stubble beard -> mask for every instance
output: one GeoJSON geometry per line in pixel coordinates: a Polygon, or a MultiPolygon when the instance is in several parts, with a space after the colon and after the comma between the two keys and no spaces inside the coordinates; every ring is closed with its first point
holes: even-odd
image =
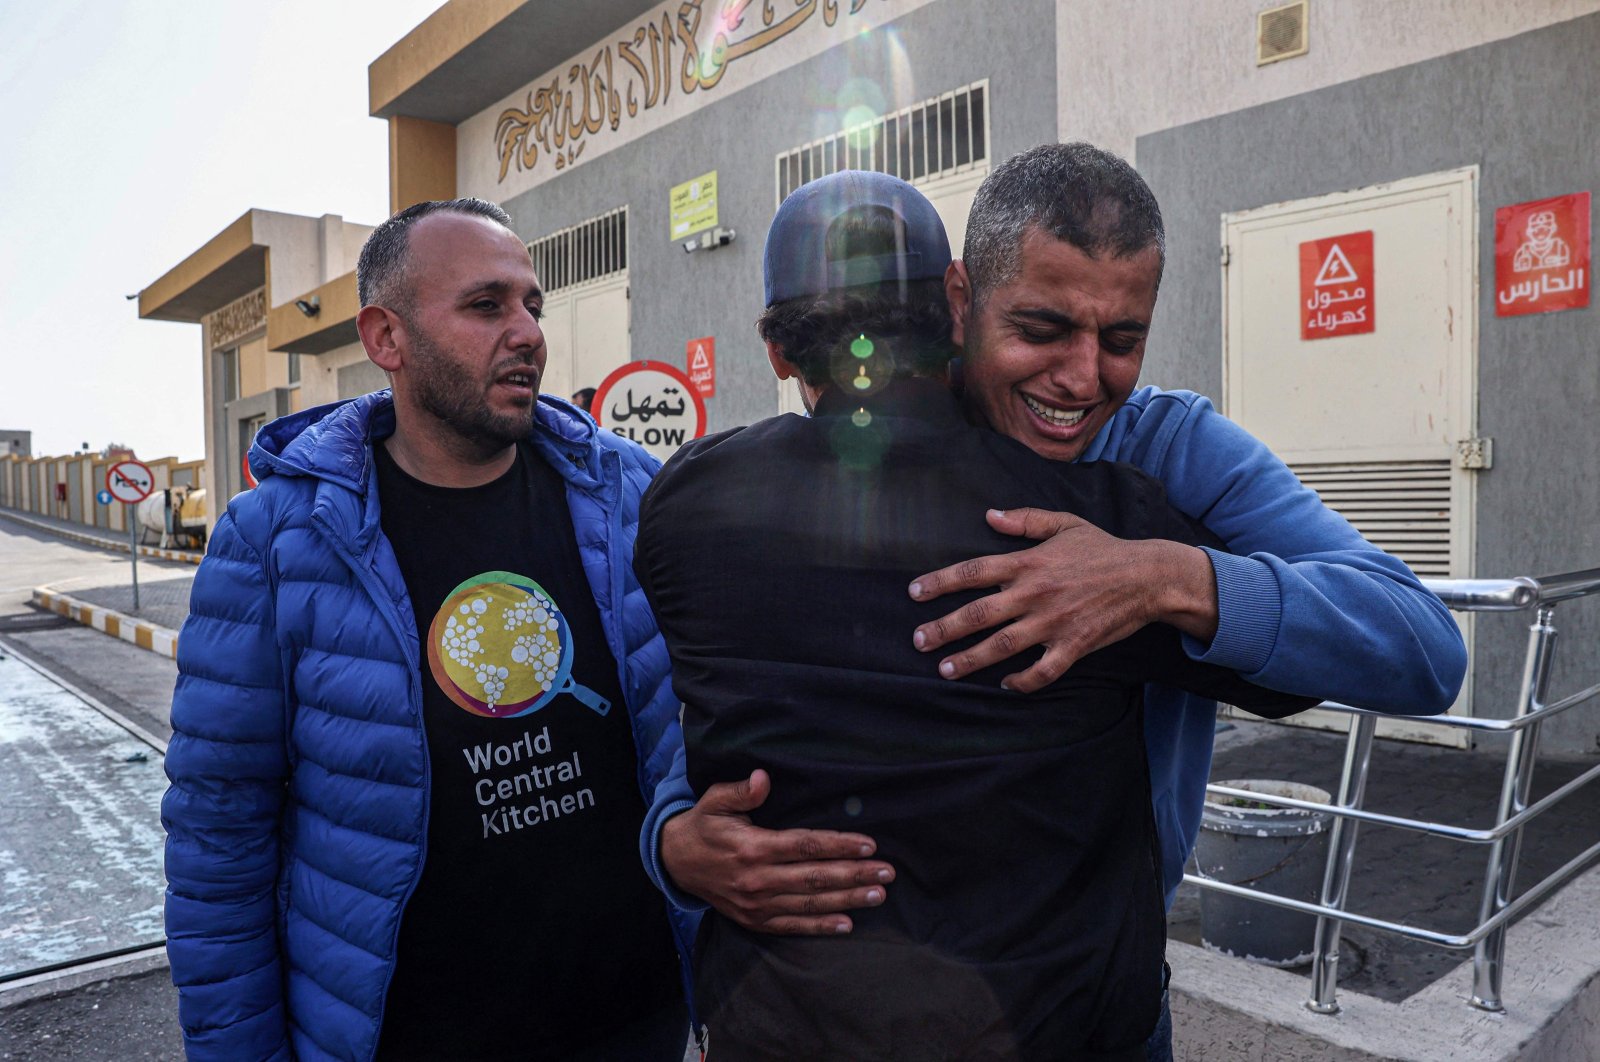
{"type": "MultiPolygon", "coordinates": [[[[537,398],[525,409],[510,413],[497,413],[489,407],[487,397],[458,368],[440,346],[413,325],[411,329],[412,347],[412,386],[418,405],[459,440],[469,455],[486,458],[530,437],[537,398]]],[[[537,365],[516,363],[533,381],[533,391],[537,397],[541,374],[537,365]]],[[[512,366],[504,364],[495,367],[491,380],[512,366]]]]}

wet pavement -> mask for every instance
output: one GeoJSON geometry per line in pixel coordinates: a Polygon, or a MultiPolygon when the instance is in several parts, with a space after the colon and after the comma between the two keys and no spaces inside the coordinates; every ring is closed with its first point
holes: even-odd
{"type": "Polygon", "coordinates": [[[0,819],[0,978],[77,961],[163,940],[160,799],[166,788],[161,753],[9,653],[0,665],[0,819]]]}
{"type": "MultiPolygon", "coordinates": [[[[1464,933],[1476,923],[1489,848],[1364,823],[1359,830],[1348,910],[1443,932],[1464,933]]],[[[1504,770],[1504,738],[1490,738],[1482,749],[1466,750],[1383,740],[1375,742],[1365,804],[1367,810],[1476,828],[1493,826],[1504,770]]],[[[1219,735],[1211,779],[1279,779],[1309,784],[1337,793],[1343,759],[1345,735],[1262,723],[1236,722],[1219,735]]],[[[1471,957],[1471,952],[1446,949],[1347,924],[1339,964],[1339,988],[1395,1002],[1407,998],[1471,957]]],[[[1515,890],[1519,895],[1594,843],[1600,830],[1600,782],[1596,780],[1526,827],[1515,890]]],[[[1536,800],[1595,765],[1596,760],[1541,758],[1534,776],[1532,799],[1536,800]]],[[[1169,919],[1169,937],[1200,945],[1198,887],[1184,885],[1169,919]]],[[[1507,953],[1507,966],[1537,961],[1539,957],[1507,953]]]]}

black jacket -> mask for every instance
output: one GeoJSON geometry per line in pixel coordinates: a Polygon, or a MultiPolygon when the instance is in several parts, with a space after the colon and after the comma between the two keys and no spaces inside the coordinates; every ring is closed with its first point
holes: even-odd
{"type": "Polygon", "coordinates": [[[911,578],[963,559],[1031,546],[987,527],[985,509],[1031,506],[1077,514],[1118,537],[1216,542],[1167,504],[1160,484],[1127,465],[1055,463],[996,433],[967,425],[955,400],[935,381],[905,380],[864,401],[830,390],[813,419],[785,415],[690,443],[662,470],[643,501],[635,567],[671,651],[675,690],[682,699],[689,779],[696,793],[762,766],[773,776],[773,797],[753,816],[760,826],[854,829],[872,836],[898,873],[884,907],[854,913],[855,933],[832,939],[755,936],[714,915],[702,927],[696,993],[718,1057],[885,1059],[1135,1057],[1157,1018],[1165,925],[1141,722],[1142,684],[1161,681],[1275,716],[1310,706],[1186,658],[1174,629],[1156,625],[1086,658],[1045,691],[1025,696],[1001,690],[1000,679],[1037,659],[1037,651],[954,683],[937,677],[937,659],[913,649],[912,630],[979,594],[917,604],[906,593],[911,578]]]}

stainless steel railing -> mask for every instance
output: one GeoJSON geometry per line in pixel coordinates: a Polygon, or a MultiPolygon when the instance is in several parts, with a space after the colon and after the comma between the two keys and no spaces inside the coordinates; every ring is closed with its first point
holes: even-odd
{"type": "Polygon", "coordinates": [[[1600,695],[1600,682],[1550,702],[1549,683],[1556,638],[1554,615],[1556,605],[1600,593],[1600,568],[1544,577],[1497,580],[1422,580],[1450,608],[1461,611],[1509,612],[1534,610],[1516,711],[1510,719],[1483,719],[1452,715],[1407,718],[1408,723],[1510,735],[1495,827],[1476,829],[1373,812],[1363,807],[1377,719],[1385,714],[1326,701],[1322,706],[1352,715],[1339,791],[1332,806],[1211,784],[1208,794],[1331,813],[1335,818],[1319,904],[1313,904],[1191,874],[1185,880],[1200,887],[1317,915],[1309,1010],[1326,1014],[1337,1013],[1336,980],[1342,926],[1349,922],[1451,949],[1474,949],[1473,1006],[1500,1012],[1506,930],[1510,922],[1582,872],[1600,856],[1600,841],[1512,900],[1524,826],[1600,775],[1598,764],[1533,804],[1528,804],[1541,726],[1546,720],[1600,695]],[[1478,922],[1468,933],[1452,934],[1364,915],[1346,909],[1358,827],[1362,821],[1490,847],[1478,922]]]}

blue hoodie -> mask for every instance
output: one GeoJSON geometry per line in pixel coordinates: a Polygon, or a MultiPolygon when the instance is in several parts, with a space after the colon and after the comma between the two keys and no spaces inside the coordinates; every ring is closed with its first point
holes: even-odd
{"type": "MultiPolygon", "coordinates": [[[[1193,392],[1137,389],[1079,458],[1129,462],[1164,483],[1170,503],[1222,538],[1228,552],[1210,551],[1218,589],[1219,627],[1209,646],[1186,636],[1185,649],[1192,658],[1234,670],[1261,687],[1403,714],[1435,714],[1451,707],[1464,676],[1467,656],[1460,632],[1444,604],[1422,586],[1403,562],[1369,544],[1345,519],[1328,508],[1263,443],[1215,411],[1209,400],[1193,392]]],[[[1197,836],[1213,749],[1216,702],[1165,687],[1146,688],[1146,741],[1167,904],[1169,908],[1197,836]]],[[[694,802],[679,773],[661,793],[646,825],[648,830],[694,802]]],[[[703,908],[694,898],[674,890],[657,858],[648,864],[652,876],[676,903],[703,908]]]]}
{"type": "MultiPolygon", "coordinates": [[[[282,418],[260,431],[249,457],[260,487],[232,499],[194,581],[189,618],[181,631],[163,814],[166,844],[168,950],[189,1059],[370,1059],[375,1053],[402,911],[422,870],[429,803],[429,769],[423,729],[417,629],[400,569],[381,529],[371,445],[394,431],[392,398],[384,391],[282,418]]],[[[631,569],[639,500],[659,464],[642,449],[596,427],[568,403],[541,395],[531,442],[563,478],[583,566],[617,664],[638,751],[639,785],[648,805],[682,783],[682,741],[665,648],[631,569]]],[[[699,919],[665,905],[685,967],[699,919]]]]}

